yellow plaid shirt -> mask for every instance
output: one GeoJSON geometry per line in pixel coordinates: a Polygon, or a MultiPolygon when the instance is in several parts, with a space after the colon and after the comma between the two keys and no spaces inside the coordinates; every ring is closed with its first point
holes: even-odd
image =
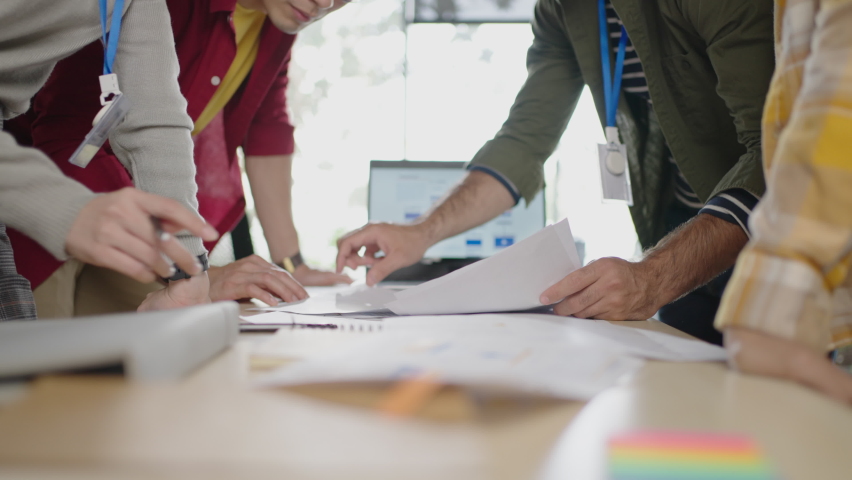
{"type": "Polygon", "coordinates": [[[852,0],[776,0],[776,68],[765,107],[763,119],[764,166],[767,174],[767,193],[751,215],[752,239],[740,256],[716,318],[716,328],[739,326],[801,341],[818,350],[826,350],[852,343],[852,275],[848,274],[852,249],[852,0]]]}

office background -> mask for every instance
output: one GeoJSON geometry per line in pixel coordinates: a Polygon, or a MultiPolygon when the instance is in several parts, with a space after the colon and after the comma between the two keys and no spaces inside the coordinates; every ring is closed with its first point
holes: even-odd
{"type": "MultiPolygon", "coordinates": [[[[466,161],[501,127],[517,92],[526,78],[525,54],[533,38],[529,24],[495,23],[474,24],[406,23],[402,0],[357,0],[298,34],[290,67],[289,105],[297,142],[293,168],[294,215],[304,258],[314,266],[332,267],[336,253],[335,241],[340,235],[366,223],[368,167],[370,159],[466,161]]],[[[635,233],[626,206],[601,203],[595,144],[604,140],[589,92],[585,91],[560,145],[546,166],[548,221],[569,217],[575,236],[586,243],[586,262],[604,256],[631,258],[638,253],[635,233]]],[[[248,216],[255,253],[268,258],[268,251],[259,222],[254,217],[252,201],[248,195],[248,216]]],[[[213,254],[214,263],[223,263],[234,256],[227,238],[213,254]]]]}

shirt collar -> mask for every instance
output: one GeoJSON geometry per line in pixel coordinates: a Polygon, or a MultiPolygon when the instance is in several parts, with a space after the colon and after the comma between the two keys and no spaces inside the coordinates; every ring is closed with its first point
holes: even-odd
{"type": "Polygon", "coordinates": [[[232,12],[236,9],[237,0],[212,0],[210,3],[210,13],[221,12],[225,11],[228,12],[232,12]]]}

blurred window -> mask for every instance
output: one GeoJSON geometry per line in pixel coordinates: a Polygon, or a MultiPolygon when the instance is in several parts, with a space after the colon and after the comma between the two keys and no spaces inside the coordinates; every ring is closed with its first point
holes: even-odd
{"type": "MultiPolygon", "coordinates": [[[[370,159],[467,161],[497,132],[526,76],[525,54],[533,38],[529,24],[455,24],[435,23],[403,24],[403,6],[399,0],[358,0],[300,33],[291,60],[288,97],[297,143],[293,171],[294,216],[304,258],[311,264],[328,268],[334,264],[337,237],[366,223],[367,185],[370,159]]],[[[625,205],[602,204],[595,143],[605,140],[590,94],[586,89],[559,147],[546,166],[548,220],[554,221],[568,216],[575,236],[586,243],[585,261],[603,256],[634,257],[637,246],[635,232],[625,205]]],[[[259,223],[253,216],[253,202],[247,199],[255,251],[266,258],[268,251],[259,223]]]]}

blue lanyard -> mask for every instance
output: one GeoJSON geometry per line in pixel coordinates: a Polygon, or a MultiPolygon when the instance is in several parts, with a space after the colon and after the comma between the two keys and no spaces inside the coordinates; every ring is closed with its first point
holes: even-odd
{"type": "Polygon", "coordinates": [[[105,48],[103,75],[107,75],[113,73],[113,65],[117,52],[118,42],[120,34],[124,0],[115,0],[114,8],[111,20],[111,27],[109,32],[107,32],[106,24],[107,20],[107,0],[99,0],[101,25],[103,34],[102,37],[105,48]]]}
{"type": "Polygon", "coordinates": [[[609,53],[610,44],[609,39],[609,32],[605,4],[605,0],[599,0],[599,21],[601,44],[601,58],[603,70],[604,90],[607,127],[616,127],[616,114],[619,100],[622,81],[627,40],[628,38],[626,30],[622,25],[614,75],[611,72],[609,53]]]}

